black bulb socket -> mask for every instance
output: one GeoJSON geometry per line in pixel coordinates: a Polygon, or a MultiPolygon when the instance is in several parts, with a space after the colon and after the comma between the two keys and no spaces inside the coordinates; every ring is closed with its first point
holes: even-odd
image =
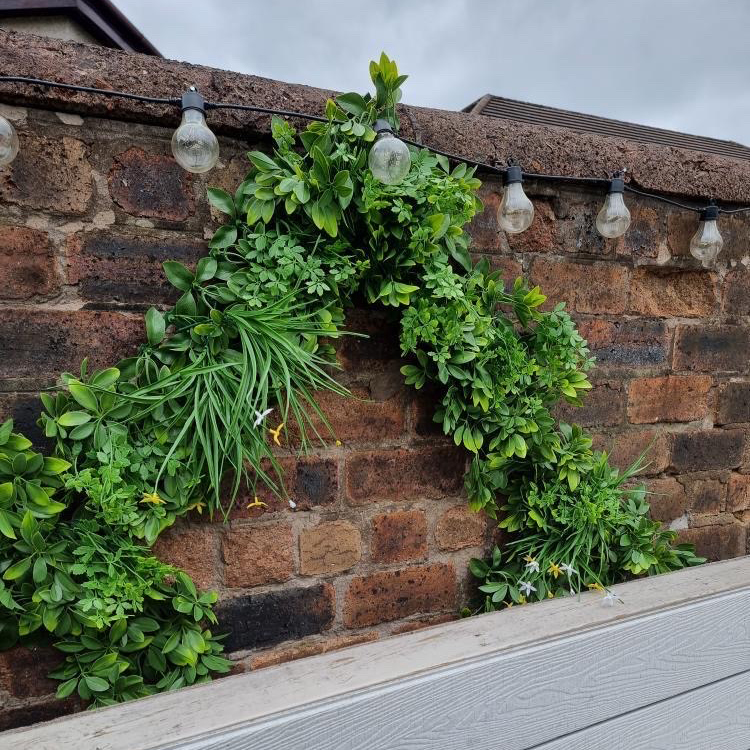
{"type": "Polygon", "coordinates": [[[385,132],[393,133],[393,128],[389,121],[385,119],[379,119],[375,122],[373,127],[377,134],[385,132]]]}
{"type": "Polygon", "coordinates": [[[523,173],[521,167],[517,165],[512,165],[507,167],[505,175],[505,184],[519,183],[523,183],[523,173]]]}
{"type": "Polygon", "coordinates": [[[205,114],[205,102],[202,96],[198,92],[197,90],[189,90],[183,93],[181,101],[181,108],[183,112],[187,110],[197,110],[205,114]]]}
{"type": "Polygon", "coordinates": [[[624,193],[625,186],[624,179],[620,177],[614,177],[610,182],[609,186],[608,193],[624,193]]]}
{"type": "Polygon", "coordinates": [[[719,210],[718,206],[714,205],[709,205],[701,211],[700,221],[714,221],[718,219],[719,214],[719,210]]]}

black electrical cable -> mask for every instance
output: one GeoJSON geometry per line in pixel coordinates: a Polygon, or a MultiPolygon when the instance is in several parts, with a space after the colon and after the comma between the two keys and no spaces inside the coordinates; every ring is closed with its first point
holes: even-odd
{"type": "MultiPolygon", "coordinates": [[[[114,90],[97,88],[28,77],[0,75],[0,83],[17,83],[43,86],[83,93],[122,98],[147,103],[181,106],[181,98],[152,97],[114,90]]],[[[204,105],[206,110],[238,110],[320,122],[328,122],[328,118],[301,112],[225,102],[210,102],[206,101],[204,105]]],[[[603,187],[609,185],[611,178],[533,173],[524,172],[523,176],[530,180],[598,185],[603,187]]],[[[448,152],[405,138],[400,138],[406,143],[419,148],[426,148],[434,153],[455,161],[462,162],[503,175],[507,172],[506,168],[467,158],[461,155],[448,152]]],[[[704,207],[691,206],[669,198],[637,189],[626,184],[624,189],[629,192],[700,214],[704,207]]],[[[720,213],[729,215],[750,212],[750,206],[733,209],[719,208],[720,213]]]]}

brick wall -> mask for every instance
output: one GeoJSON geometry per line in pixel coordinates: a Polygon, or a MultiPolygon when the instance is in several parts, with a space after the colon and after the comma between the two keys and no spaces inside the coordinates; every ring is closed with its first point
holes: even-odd
{"type": "MultiPolygon", "coordinates": [[[[339,352],[345,382],[359,398],[347,401],[325,394],[320,401],[343,444],[304,458],[281,455],[295,509],[264,493],[268,508],[248,510],[239,502],[228,525],[193,516],[171,529],[157,542],[156,554],[185,568],[200,585],[220,591],[219,616],[232,633],[228,645],[240,669],[252,669],[406,631],[454,617],[470,593],[466,562],[489,549],[493,531],[483,516],[468,513],[461,489],[465,457],[431,425],[432,397],[405,389],[400,377],[396,326],[384,311],[353,310],[348,325],[371,336],[344,341],[339,352]]],[[[593,389],[582,409],[560,408],[559,416],[586,425],[622,466],[651,444],[650,482],[653,513],[713,559],[745,554],[750,511],[750,373],[749,218],[721,219],[724,248],[717,270],[705,271],[686,252],[696,217],[644,199],[628,198],[634,221],[625,238],[604,241],[593,227],[602,196],[582,189],[527,185],[536,207],[534,225],[522,235],[504,236],[495,220],[502,187],[490,178],[481,189],[486,208],[470,228],[476,252],[513,277],[523,273],[542,286],[552,304],[565,299],[598,360],[593,389]]],[[[161,271],[162,260],[177,259],[190,264],[203,254],[216,220],[203,197],[208,184],[232,188],[244,177],[246,149],[267,147],[267,120],[250,115],[212,114],[212,126],[221,134],[222,162],[208,177],[188,175],[175,166],[169,148],[175,113],[55,93],[51,99],[22,90],[0,96],[0,113],[14,121],[21,139],[20,157],[0,174],[0,420],[9,417],[39,442],[37,392],[88,354],[94,366],[104,366],[131,352],[143,338],[142,310],[174,299],[161,271]]],[[[626,162],[641,186],[749,202],[747,165],[718,158],[463,115],[409,109],[403,122],[408,134],[476,158],[492,158],[509,138],[530,169],[598,174],[626,162]]],[[[196,82],[207,96],[317,111],[326,92],[175,63],[0,32],[0,70],[165,95],[196,82]]],[[[0,728],[46,719],[78,706],[49,700],[55,685],[43,677],[54,661],[54,653],[16,649],[0,655],[0,728]]]]}

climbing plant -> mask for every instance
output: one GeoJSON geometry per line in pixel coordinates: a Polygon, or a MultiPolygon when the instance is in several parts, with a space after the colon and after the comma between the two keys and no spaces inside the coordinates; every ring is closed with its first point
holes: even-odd
{"type": "Polygon", "coordinates": [[[418,389],[431,381],[439,392],[435,420],[470,456],[465,488],[472,508],[485,511],[513,535],[511,543],[488,562],[474,561],[471,570],[484,581],[485,607],[566,593],[583,583],[602,587],[627,576],[657,572],[699,562],[688,546],[672,547],[673,534],[649,520],[643,489],[628,484],[638,466],[620,475],[577,426],[558,424],[549,410],[561,400],[580,405],[593,359],[562,304],[543,311],[544,295],[521,280],[505,281],[484,262],[472,263],[464,227],[481,207],[474,170],[423,149],[412,150],[409,175],[398,185],[380,184],[366,167],[377,117],[388,117],[397,128],[396,109],[404,77],[384,54],[370,66],[375,95],[345,94],[327,102],[324,122],[313,122],[300,134],[282,119],[272,119],[273,152],[251,152],[249,174],[233,194],[210,188],[208,201],[228,218],[193,271],[173,260],[164,264],[165,275],[182,295],[169,311],[149,310],[145,317],[146,340],[136,355],[102,371],[62,374],[57,391],[42,394],[41,427],[56,449],[46,458],[7,422],[0,429],[0,647],[50,639],[66,658],[54,675],[61,698],[75,692],[97,706],[198,682],[230,668],[213,630],[215,594],[198,592],[188,575],[154,559],[149,549],[160,533],[188,511],[227,515],[241,488],[253,495],[259,481],[281,495],[285,491],[273,448],[283,444],[301,449],[333,438],[314,396],[322,390],[348,394],[332,375],[346,307],[355,297],[400,314],[404,379],[418,389]]]}

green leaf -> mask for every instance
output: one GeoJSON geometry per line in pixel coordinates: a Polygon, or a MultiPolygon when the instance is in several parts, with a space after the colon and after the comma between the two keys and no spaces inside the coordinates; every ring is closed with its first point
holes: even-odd
{"type": "Polygon", "coordinates": [[[150,307],[145,316],[145,322],[148,342],[152,346],[156,346],[161,343],[164,338],[165,332],[165,324],[164,315],[154,307],[150,307]]]}
{"type": "Polygon", "coordinates": [[[248,157],[254,166],[261,172],[269,172],[276,171],[280,168],[272,159],[262,152],[256,151],[248,153],[248,157]]]}
{"type": "Polygon", "coordinates": [[[71,427],[86,424],[92,419],[91,415],[85,412],[79,411],[69,411],[59,417],[57,421],[62,427],[71,427]]]}
{"type": "Polygon", "coordinates": [[[114,366],[96,373],[91,380],[91,384],[101,388],[108,388],[116,383],[120,377],[120,370],[114,366]]]}
{"type": "Polygon", "coordinates": [[[207,195],[210,203],[221,212],[234,216],[235,214],[235,206],[233,197],[225,191],[219,188],[207,188],[207,195]]]}
{"type": "Polygon", "coordinates": [[[42,473],[48,475],[56,475],[65,472],[73,465],[69,462],[57,457],[45,457],[44,460],[42,473]]]}
{"type": "Polygon", "coordinates": [[[98,401],[93,391],[88,387],[77,381],[72,381],[68,383],[68,389],[75,401],[86,409],[90,411],[96,412],[99,407],[98,401]]]}
{"type": "Polygon", "coordinates": [[[181,291],[188,291],[192,286],[194,279],[193,273],[182,264],[176,261],[167,261],[162,264],[166,275],[171,284],[181,291]]]}
{"type": "Polygon", "coordinates": [[[209,243],[209,247],[216,249],[220,249],[229,247],[235,244],[238,234],[236,226],[224,225],[217,229],[209,243]]]}
{"type": "Polygon", "coordinates": [[[354,92],[350,92],[339,95],[335,99],[336,103],[343,109],[353,115],[359,116],[365,113],[367,109],[367,104],[364,98],[358,93],[354,92]]]}
{"type": "Polygon", "coordinates": [[[209,257],[204,257],[198,261],[196,269],[196,281],[202,283],[211,279],[214,278],[217,271],[218,265],[217,261],[213,258],[209,257]]]}
{"type": "Polygon", "coordinates": [[[64,682],[58,686],[56,693],[56,697],[59,699],[63,699],[71,695],[75,690],[78,684],[79,679],[77,676],[64,682]]]}
{"type": "Polygon", "coordinates": [[[10,522],[10,518],[4,510],[0,510],[0,532],[6,537],[10,539],[17,539],[14,530],[10,522]]]}
{"type": "Polygon", "coordinates": [[[12,432],[14,423],[12,419],[7,419],[0,427],[0,446],[5,445],[9,438],[12,432]]]}
{"type": "Polygon", "coordinates": [[[86,675],[84,678],[86,685],[92,692],[103,692],[109,689],[109,683],[102,678],[91,675],[86,675]]]}
{"type": "Polygon", "coordinates": [[[16,580],[23,577],[30,569],[32,565],[32,558],[27,557],[8,568],[2,577],[6,580],[16,580]]]}

